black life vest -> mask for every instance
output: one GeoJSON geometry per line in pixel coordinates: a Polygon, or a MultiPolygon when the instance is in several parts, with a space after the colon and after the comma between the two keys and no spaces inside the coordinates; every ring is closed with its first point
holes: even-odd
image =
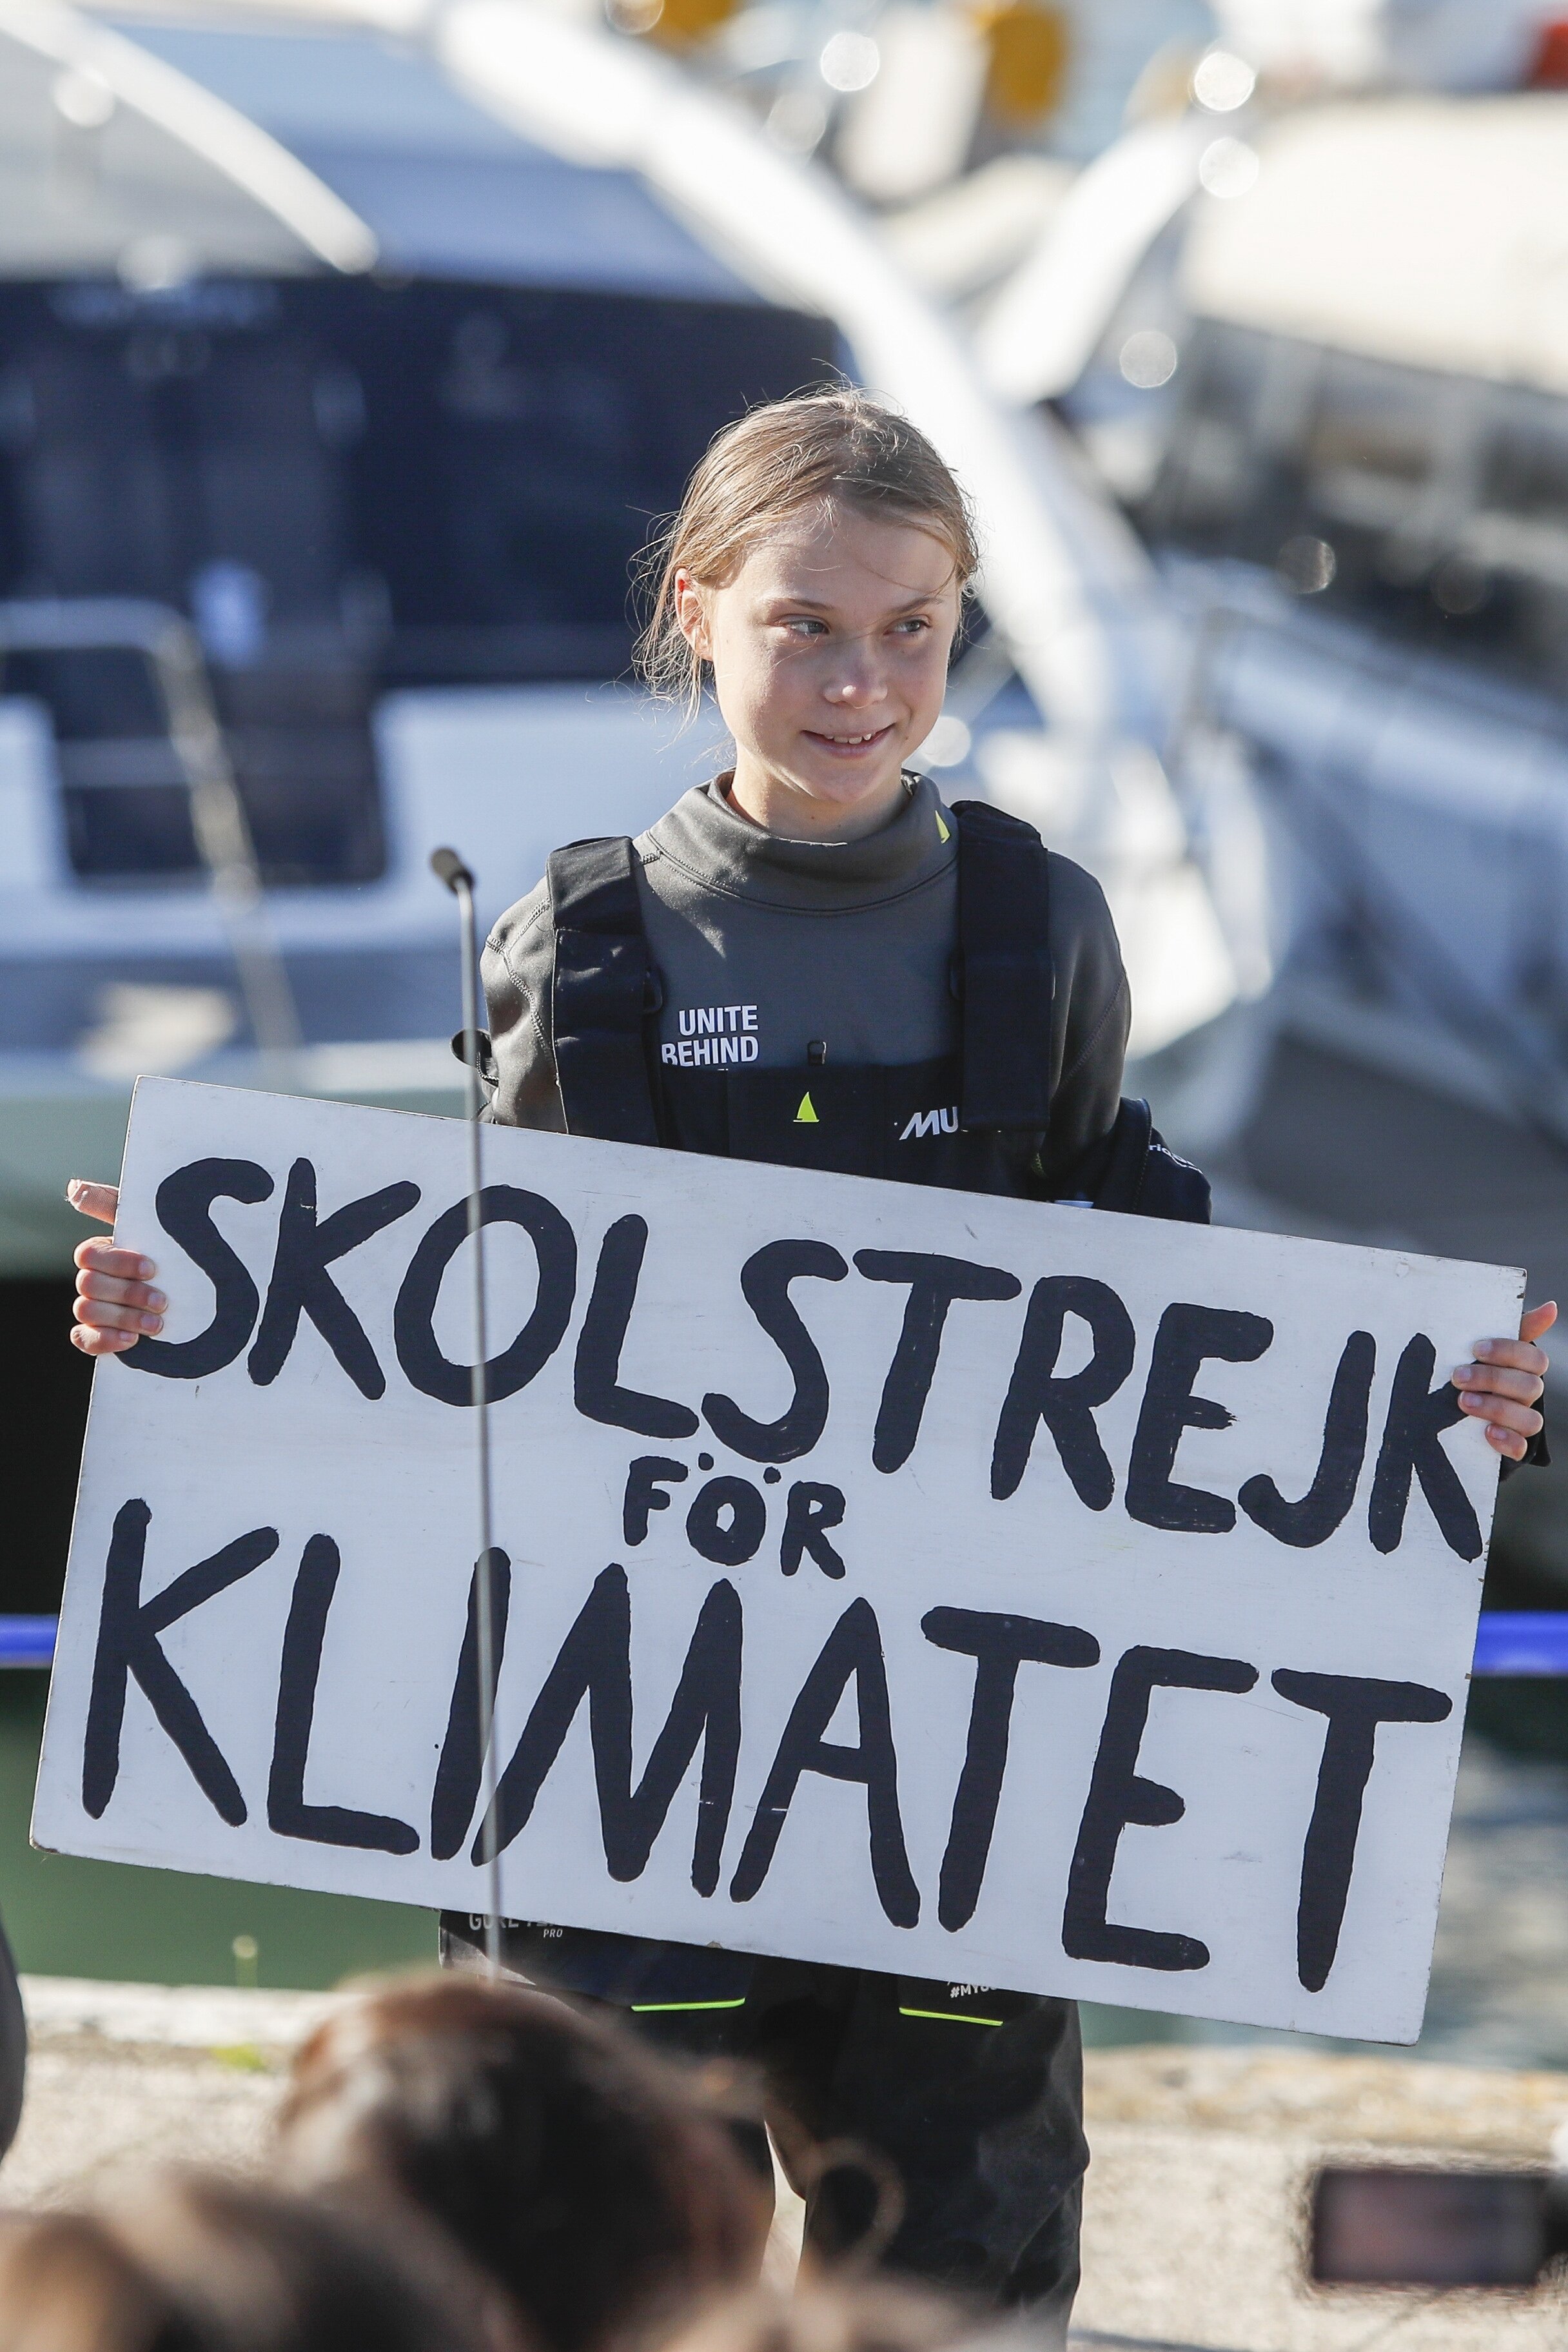
{"type": "MultiPolygon", "coordinates": [[[[551,1021],[557,1079],[569,1133],[976,1192],[1042,1198],[1041,1158],[1050,1108],[1050,1038],[1054,978],[1048,945],[1049,861],[1035,829],[983,803],[958,803],[958,937],[952,978],[961,1013],[958,1052],[911,1065],[810,1063],[763,1071],[721,1059],[721,1041],[696,1041],[697,1066],[671,1067],[660,1060],[655,1025],[664,992],[647,944],[632,844],[626,836],[581,841],[553,853],[547,867],[555,939],[551,1021]]],[[[1124,1102],[1112,1133],[1091,1157],[1080,1194],[1099,1207],[1205,1223],[1210,1212],[1206,1180],[1163,1145],[1143,1102],[1124,1102]]]]}

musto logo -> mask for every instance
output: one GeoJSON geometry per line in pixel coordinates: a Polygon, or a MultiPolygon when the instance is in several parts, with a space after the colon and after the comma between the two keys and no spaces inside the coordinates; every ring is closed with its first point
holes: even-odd
{"type": "Polygon", "coordinates": [[[900,1134],[899,1141],[943,1134],[954,1134],[959,1130],[958,1107],[912,1113],[900,1134]]]}

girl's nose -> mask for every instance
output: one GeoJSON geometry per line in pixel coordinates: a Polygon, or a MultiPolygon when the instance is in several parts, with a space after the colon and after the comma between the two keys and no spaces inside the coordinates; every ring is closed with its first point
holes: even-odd
{"type": "Polygon", "coordinates": [[[852,708],[877,703],[886,698],[888,686],[871,663],[856,663],[845,669],[824,688],[826,698],[837,705],[852,708]]]}

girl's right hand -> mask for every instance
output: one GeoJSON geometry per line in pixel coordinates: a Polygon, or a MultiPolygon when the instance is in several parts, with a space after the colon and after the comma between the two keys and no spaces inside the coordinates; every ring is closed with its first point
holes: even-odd
{"type": "MultiPolygon", "coordinates": [[[[78,1272],[71,1340],[78,1349],[92,1357],[126,1351],[142,1337],[161,1332],[166,1298],[151,1282],[157,1270],[153,1261],[136,1252],[116,1247],[110,1240],[98,1238],[83,1242],[73,1255],[78,1272]]],[[[81,1213],[112,1225],[118,1211],[118,1190],[113,1186],[73,1178],[66,1188],[68,1201],[81,1213]]]]}

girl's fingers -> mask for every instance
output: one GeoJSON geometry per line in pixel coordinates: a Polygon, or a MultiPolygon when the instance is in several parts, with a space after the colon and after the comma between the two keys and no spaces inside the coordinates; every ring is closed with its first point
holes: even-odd
{"type": "Polygon", "coordinates": [[[143,1333],[155,1334],[163,1327],[161,1314],[142,1310],[133,1307],[79,1297],[74,1301],[73,1317],[78,1325],[89,1329],[123,1331],[138,1337],[143,1333]]]}
{"type": "Polygon", "coordinates": [[[1492,1427],[1509,1430],[1521,1434],[1527,1439],[1533,1437],[1542,1427],[1542,1415],[1528,1404],[1507,1402],[1496,1396],[1472,1391],[1462,1393],[1459,1399],[1460,1409],[1471,1417],[1484,1420],[1492,1427]]]}
{"type": "MultiPolygon", "coordinates": [[[[163,1331],[166,1296],[150,1286],[156,1268],[153,1261],[138,1252],[116,1247],[109,1238],[96,1237],[79,1244],[73,1255],[78,1272],[70,1339],[79,1350],[93,1357],[123,1353],[143,1338],[163,1331]]],[[[67,1194],[81,1212],[112,1223],[118,1205],[117,1188],[73,1179],[67,1194]]]]}
{"type": "Polygon", "coordinates": [[[80,1272],[100,1273],[125,1279],[150,1280],[156,1273],[155,1262],[136,1251],[120,1248],[100,1237],[79,1244],[73,1255],[73,1261],[80,1272]]]}
{"type": "Polygon", "coordinates": [[[75,1289],[79,1300],[131,1307],[145,1313],[161,1314],[167,1303],[164,1294],[143,1282],[120,1279],[93,1269],[87,1269],[79,1274],[75,1289]]]}
{"type": "Polygon", "coordinates": [[[1532,1371],[1510,1370],[1483,1363],[1472,1363],[1456,1368],[1452,1377],[1455,1383],[1467,1391],[1482,1391],[1528,1404],[1533,1404],[1542,1391],[1543,1379],[1532,1371]]]}
{"type": "Polygon", "coordinates": [[[1529,1450],[1527,1439],[1516,1433],[1489,1425],[1486,1432],[1487,1440],[1497,1451],[1514,1461],[1523,1461],[1529,1450]]]}
{"type": "Polygon", "coordinates": [[[70,1330],[71,1342],[82,1352],[94,1357],[124,1352],[137,1343],[140,1334],[73,1324],[70,1330]]]}
{"type": "Polygon", "coordinates": [[[1532,1342],[1539,1340],[1552,1326],[1558,1318],[1558,1309],[1555,1301],[1546,1301],[1525,1313],[1521,1318],[1520,1338],[1524,1341],[1532,1342]]]}
{"type": "Polygon", "coordinates": [[[72,1178],[68,1183],[65,1193],[69,1203],[81,1213],[112,1224],[118,1213],[118,1187],[91,1181],[72,1178]]]}
{"type": "Polygon", "coordinates": [[[78,1242],[70,1255],[70,1261],[83,1270],[92,1266],[104,1275],[123,1275],[135,1282],[149,1282],[157,1270],[151,1258],[143,1258],[138,1249],[115,1249],[114,1244],[95,1236],[91,1242],[78,1242]]]}
{"type": "Polygon", "coordinates": [[[1477,1360],[1508,1369],[1529,1371],[1543,1379],[1550,1367],[1550,1360],[1542,1349],[1526,1340],[1503,1338],[1492,1338],[1476,1341],[1473,1351],[1477,1360]]]}

